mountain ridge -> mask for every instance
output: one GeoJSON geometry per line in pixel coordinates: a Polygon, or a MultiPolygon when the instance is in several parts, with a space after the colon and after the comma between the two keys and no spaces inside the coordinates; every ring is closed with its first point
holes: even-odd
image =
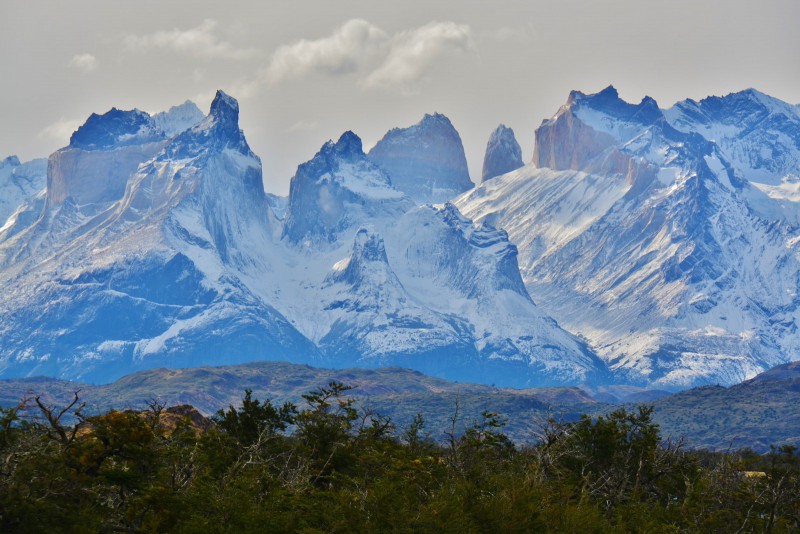
{"type": "MultiPolygon", "coordinates": [[[[452,205],[418,207],[364,151],[359,137],[348,131],[297,168],[283,218],[276,218],[262,186],[261,160],[252,152],[238,124],[239,107],[235,99],[218,90],[207,116],[170,137],[145,112],[116,110],[93,116],[74,134],[74,143],[51,156],[45,209],[35,224],[0,235],[0,260],[4,260],[3,282],[17,287],[0,305],[10,319],[0,331],[0,344],[9,350],[0,360],[0,374],[47,374],[107,381],[125,372],[167,363],[178,366],[245,361],[264,358],[371,367],[399,364],[446,376],[523,385],[606,381],[606,367],[587,347],[539,311],[520,281],[515,250],[504,232],[473,224],[452,205]],[[34,337],[25,339],[23,323],[38,314],[39,326],[34,337]],[[348,283],[342,261],[361,268],[357,284],[348,283]]],[[[464,158],[459,138],[446,116],[428,115],[412,134],[443,130],[464,158]]]]}

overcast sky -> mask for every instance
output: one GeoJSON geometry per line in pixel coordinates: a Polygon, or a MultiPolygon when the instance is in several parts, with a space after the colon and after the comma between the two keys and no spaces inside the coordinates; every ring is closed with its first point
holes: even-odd
{"type": "Polygon", "coordinates": [[[664,108],[681,99],[720,95],[752,87],[792,103],[800,103],[800,0],[417,0],[173,1],[0,0],[0,158],[16,153],[23,160],[45,156],[68,143],[69,134],[93,112],[102,113],[113,107],[158,112],[191,98],[205,111],[218,87],[240,100],[240,123],[254,151],[262,158],[266,190],[284,195],[297,165],[313,156],[322,144],[349,129],[361,136],[367,150],[390,128],[415,124],[424,113],[437,111],[449,116],[464,141],[473,181],[478,181],[488,134],[501,122],[514,129],[527,161],[532,157],[534,129],[543,119],[554,114],[572,89],[593,93],[612,83],[626,100],[637,102],[649,94],[664,108]]]}

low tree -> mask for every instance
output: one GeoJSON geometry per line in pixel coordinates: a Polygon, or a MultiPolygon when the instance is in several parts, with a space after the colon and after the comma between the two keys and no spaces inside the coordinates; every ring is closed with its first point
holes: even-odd
{"type": "Polygon", "coordinates": [[[237,409],[231,405],[227,411],[221,409],[211,418],[220,429],[236,439],[242,445],[247,446],[256,442],[265,432],[269,437],[285,430],[294,423],[297,411],[294,405],[287,402],[278,408],[274,407],[269,399],[262,401],[252,398],[252,389],[246,389],[241,408],[237,409]]]}

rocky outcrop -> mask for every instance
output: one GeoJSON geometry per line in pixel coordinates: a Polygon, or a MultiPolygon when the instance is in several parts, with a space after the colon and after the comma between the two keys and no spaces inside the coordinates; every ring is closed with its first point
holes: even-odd
{"type": "Polygon", "coordinates": [[[368,219],[388,213],[403,214],[411,205],[411,201],[401,192],[393,188],[385,172],[369,160],[363,152],[360,138],[350,131],[343,133],[336,143],[329,140],[311,160],[299,166],[291,183],[283,235],[294,243],[329,243],[334,241],[343,231],[368,219]]]}
{"type": "Polygon", "coordinates": [[[482,171],[482,182],[517,169],[524,165],[521,153],[521,148],[515,137],[513,130],[501,124],[493,132],[487,144],[482,171]]]}
{"type": "Polygon", "coordinates": [[[70,146],[52,154],[48,161],[47,181],[48,195],[48,206],[52,207],[63,203],[67,198],[71,198],[78,205],[114,202],[122,197],[129,179],[142,163],[156,155],[164,147],[165,141],[158,141],[127,145],[111,151],[87,150],[70,146]]]}
{"type": "Polygon", "coordinates": [[[182,132],[194,126],[206,117],[199,108],[192,102],[188,100],[180,105],[172,107],[167,111],[157,113],[152,116],[153,121],[156,127],[166,135],[170,137],[182,132]]]}
{"type": "Polygon", "coordinates": [[[43,159],[37,159],[22,164],[16,156],[10,156],[0,161],[0,227],[20,207],[31,200],[44,189],[46,182],[46,170],[47,162],[43,159]]]}
{"type": "Polygon", "coordinates": [[[395,188],[405,193],[418,203],[439,203],[448,200],[469,189],[474,185],[470,180],[467,163],[461,138],[448,118],[441,114],[436,113],[432,115],[428,114],[417,124],[407,128],[393,128],[369,151],[368,158],[385,170],[395,188]]]}

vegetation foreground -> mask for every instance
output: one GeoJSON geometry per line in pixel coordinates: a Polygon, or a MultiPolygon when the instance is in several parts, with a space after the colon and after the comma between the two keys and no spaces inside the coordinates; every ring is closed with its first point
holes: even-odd
{"type": "Polygon", "coordinates": [[[650,406],[567,423],[553,418],[536,425],[539,444],[518,448],[503,434],[504,418],[488,411],[462,431],[458,404],[454,408],[451,430],[442,436],[429,436],[421,415],[404,428],[396,428],[388,417],[357,406],[346,385],[333,382],[304,395],[304,407],[257,400],[247,390],[241,407],[220,411],[209,421],[188,405],[167,409],[155,401],[144,411],[114,411],[85,417],[78,393],[67,407],[53,407],[36,397],[0,412],[0,532],[196,532],[406,532],[429,531],[452,532],[620,531],[641,532],[787,532],[800,530],[800,456],[787,445],[762,456],[753,452],[717,453],[686,450],[681,444],[662,440],[650,406]],[[25,404],[38,407],[38,418],[21,418],[25,404]]]}

